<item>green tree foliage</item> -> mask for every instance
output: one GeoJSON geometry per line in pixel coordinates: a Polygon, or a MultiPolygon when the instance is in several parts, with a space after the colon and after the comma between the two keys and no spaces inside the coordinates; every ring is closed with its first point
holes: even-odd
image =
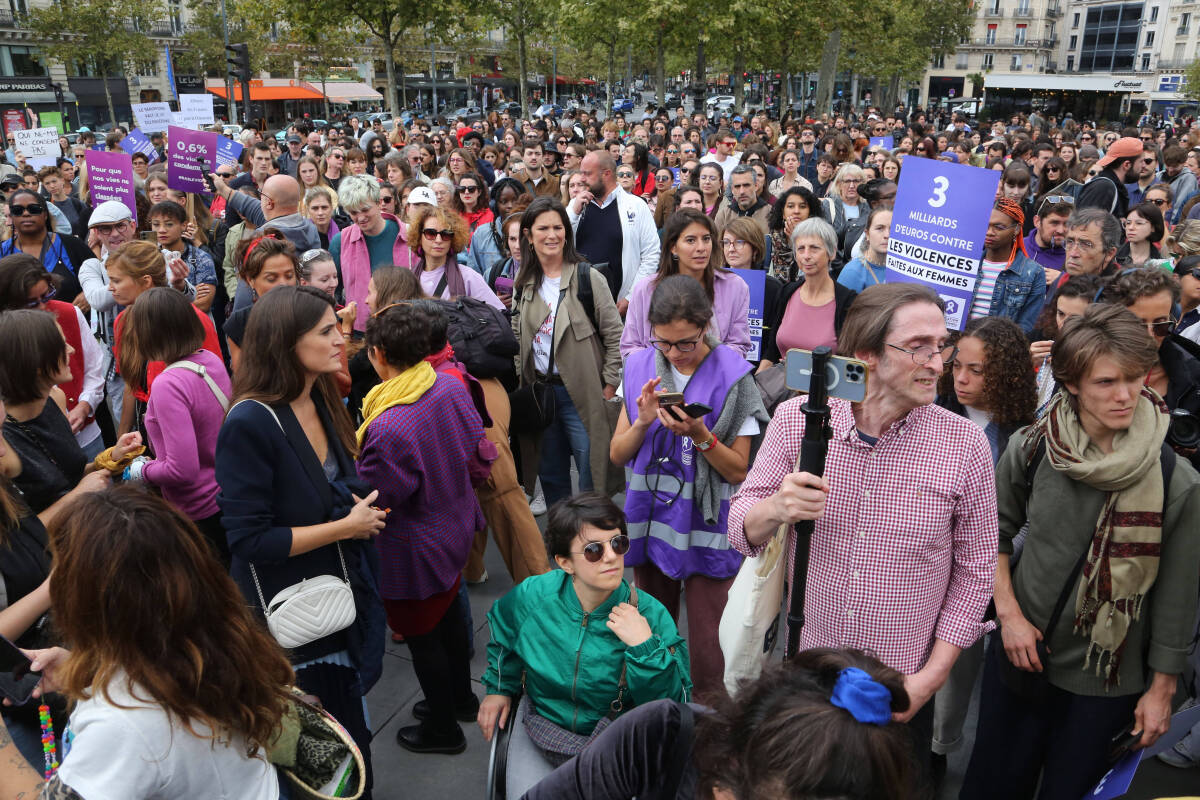
{"type": "Polygon", "coordinates": [[[28,24],[43,53],[51,60],[67,66],[70,73],[70,65],[92,64],[103,77],[106,97],[111,123],[117,125],[116,116],[107,77],[114,74],[122,77],[127,71],[126,65],[153,60],[157,55],[157,48],[145,31],[149,31],[152,23],[163,16],[163,8],[158,3],[141,0],[75,0],[70,3],[53,3],[47,6],[31,8],[28,17],[28,24]]]}

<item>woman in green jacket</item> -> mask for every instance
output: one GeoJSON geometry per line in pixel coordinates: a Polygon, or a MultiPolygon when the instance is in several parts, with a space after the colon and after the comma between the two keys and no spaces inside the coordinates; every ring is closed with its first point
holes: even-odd
{"type": "MultiPolygon", "coordinates": [[[[478,724],[489,741],[497,723],[507,728],[513,697],[523,689],[528,700],[522,702],[518,720],[549,762],[545,772],[578,752],[616,716],[637,705],[662,698],[686,702],[692,690],[686,644],[665,608],[648,593],[638,593],[623,580],[624,554],[630,548],[623,513],[609,498],[589,491],[559,502],[550,509],[545,537],[548,553],[561,569],[527,579],[495,603],[488,617],[491,630],[484,684],[487,694],[479,709],[478,724]]],[[[510,773],[515,759],[510,748],[510,773]]]]}

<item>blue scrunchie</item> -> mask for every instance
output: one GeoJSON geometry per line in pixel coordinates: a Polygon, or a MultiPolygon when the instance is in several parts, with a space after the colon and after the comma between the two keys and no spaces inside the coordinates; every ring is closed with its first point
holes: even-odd
{"type": "Polygon", "coordinates": [[[831,698],[832,705],[848,711],[858,722],[884,726],[891,721],[891,692],[861,669],[849,667],[841,671],[834,686],[831,698]]]}

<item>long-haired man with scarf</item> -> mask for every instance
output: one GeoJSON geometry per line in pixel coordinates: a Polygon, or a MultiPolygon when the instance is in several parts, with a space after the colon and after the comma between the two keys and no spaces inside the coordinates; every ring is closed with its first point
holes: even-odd
{"type": "Polygon", "coordinates": [[[1046,289],[1044,268],[1027,255],[1022,234],[1025,215],[1019,203],[1003,197],[995,203],[984,239],[984,257],[972,307],[971,317],[1002,316],[1014,320],[1027,335],[1032,332],[1045,300],[1046,289]]]}
{"type": "Polygon", "coordinates": [[[1168,730],[1178,676],[1184,669],[1191,641],[1200,569],[1200,537],[1195,536],[1195,520],[1200,518],[1200,479],[1193,467],[1164,444],[1170,418],[1163,400],[1143,382],[1157,355],[1155,343],[1138,317],[1116,305],[1096,304],[1065,323],[1052,351],[1052,368],[1061,388],[1040,421],[1013,436],[996,469],[1000,548],[993,594],[1001,638],[994,640],[985,666],[976,741],[960,797],[976,800],[1033,798],[1040,776],[1039,800],[1083,797],[1111,766],[1106,759],[1112,740],[1125,730],[1137,735],[1132,747],[1148,746],[1168,730]],[[1017,565],[1011,565],[1014,538],[1027,521],[1029,528],[1017,565]],[[1041,687],[1029,685],[1036,672],[1046,680],[1041,687]]]}

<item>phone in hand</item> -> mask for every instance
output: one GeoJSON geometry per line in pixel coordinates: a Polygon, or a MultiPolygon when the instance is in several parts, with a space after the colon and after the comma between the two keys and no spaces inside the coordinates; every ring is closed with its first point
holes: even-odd
{"type": "Polygon", "coordinates": [[[1113,764],[1122,759],[1140,740],[1142,736],[1142,731],[1134,730],[1137,724],[1136,720],[1130,723],[1110,740],[1107,756],[1109,763],[1113,764]]]}
{"type": "Polygon", "coordinates": [[[157,233],[152,230],[148,231],[143,231],[139,234],[142,241],[146,241],[150,242],[157,243],[157,233]]]}
{"type": "Polygon", "coordinates": [[[41,673],[32,670],[32,661],[18,648],[6,638],[0,636],[0,693],[15,705],[22,705],[29,701],[35,688],[41,680],[41,673]]]}
{"type": "MultiPolygon", "coordinates": [[[[860,360],[833,355],[826,364],[826,388],[829,396],[860,404],[865,399],[868,377],[868,365],[860,360]]],[[[786,385],[790,390],[808,394],[813,370],[813,360],[811,351],[791,348],[786,354],[786,385]]]]}
{"type": "Polygon", "coordinates": [[[682,410],[691,418],[697,418],[702,417],[712,412],[712,408],[703,403],[697,402],[693,402],[682,406],[682,410]]]}
{"type": "Polygon", "coordinates": [[[658,402],[661,407],[665,408],[684,404],[684,396],[682,392],[665,392],[658,394],[658,402]]]}

